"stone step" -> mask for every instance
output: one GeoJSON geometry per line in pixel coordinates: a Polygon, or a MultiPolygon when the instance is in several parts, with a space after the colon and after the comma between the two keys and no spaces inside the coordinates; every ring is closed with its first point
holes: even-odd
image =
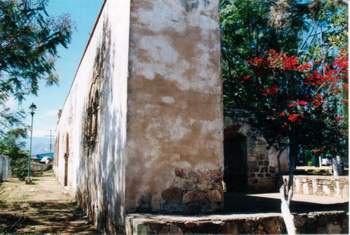
{"type": "MultiPolygon", "coordinates": [[[[130,235],[143,234],[285,234],[286,230],[280,213],[264,213],[262,214],[238,214],[216,215],[191,216],[171,215],[137,214],[130,214],[126,216],[125,230],[126,234],[130,235]]],[[[341,211],[329,211],[325,212],[316,212],[300,214],[295,214],[295,222],[298,233],[348,234],[348,216],[347,212],[341,211]]]]}

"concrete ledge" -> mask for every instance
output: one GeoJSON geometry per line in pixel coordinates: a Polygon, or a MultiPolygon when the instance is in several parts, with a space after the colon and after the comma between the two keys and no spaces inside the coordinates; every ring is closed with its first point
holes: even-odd
{"type": "MultiPolygon", "coordinates": [[[[263,214],[241,214],[219,215],[197,216],[160,215],[144,214],[129,214],[126,218],[125,231],[127,235],[146,234],[188,234],[192,233],[199,234],[276,234],[287,233],[282,218],[279,213],[265,213],[263,214]]],[[[333,211],[329,212],[317,212],[295,215],[295,221],[298,233],[318,233],[327,234],[331,233],[342,234],[348,234],[348,213],[340,211],[333,211]]]]}

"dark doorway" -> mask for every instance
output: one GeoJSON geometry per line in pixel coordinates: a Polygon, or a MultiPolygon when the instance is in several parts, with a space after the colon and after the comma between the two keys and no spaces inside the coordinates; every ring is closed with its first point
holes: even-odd
{"type": "Polygon", "coordinates": [[[66,146],[64,157],[64,186],[67,186],[68,184],[68,166],[69,150],[69,136],[67,133],[66,138],[66,144],[65,148],[66,146]]]}
{"type": "Polygon", "coordinates": [[[247,164],[246,141],[246,137],[242,135],[237,133],[231,134],[225,134],[224,147],[224,179],[226,184],[227,192],[245,192],[247,189],[247,164]]]}

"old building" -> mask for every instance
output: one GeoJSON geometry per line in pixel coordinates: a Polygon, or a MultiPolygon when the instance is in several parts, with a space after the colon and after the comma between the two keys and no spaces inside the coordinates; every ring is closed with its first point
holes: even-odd
{"type": "Polygon", "coordinates": [[[60,116],[57,129],[57,144],[55,170],[58,179],[72,193],[76,195],[80,204],[100,227],[112,232],[124,225],[124,214],[137,211],[191,212],[210,211],[218,209],[222,205],[223,143],[222,83],[220,77],[220,41],[218,11],[218,0],[165,1],[161,0],[125,1],[106,0],[97,21],[60,116]]]}
{"type": "Polygon", "coordinates": [[[216,211],[223,207],[224,180],[229,192],[273,190],[276,182],[276,153],[267,152],[263,138],[257,138],[246,124],[227,120],[224,127],[222,100],[222,81],[220,77],[220,41],[218,11],[218,0],[180,0],[166,1],[162,0],[124,1],[106,0],[97,20],[63,108],[60,112],[57,133],[54,169],[58,179],[77,199],[79,203],[98,226],[110,232],[122,230],[126,214],[139,211],[150,212],[194,213],[216,211]]]}

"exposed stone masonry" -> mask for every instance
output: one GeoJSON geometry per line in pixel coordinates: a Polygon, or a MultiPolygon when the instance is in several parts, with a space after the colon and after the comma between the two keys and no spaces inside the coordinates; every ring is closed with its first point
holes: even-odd
{"type": "MultiPolygon", "coordinates": [[[[201,216],[177,216],[155,215],[143,215],[133,214],[127,216],[126,223],[126,234],[130,235],[133,234],[201,234],[286,234],[285,226],[282,218],[280,214],[272,213],[264,213],[266,214],[244,215],[223,215],[201,216]]],[[[343,212],[319,212],[317,213],[295,214],[295,223],[298,234],[348,234],[348,215],[343,212]]]]}
{"type": "MultiPolygon", "coordinates": [[[[278,159],[277,161],[278,152],[274,149],[268,149],[267,143],[263,137],[259,135],[247,124],[243,120],[239,119],[235,121],[229,117],[225,116],[225,138],[230,136],[238,134],[246,137],[247,170],[248,184],[248,188],[247,188],[249,192],[267,192],[276,191],[277,182],[278,165],[278,159]]],[[[288,169],[287,164],[287,151],[284,151],[280,157],[280,167],[282,172],[288,169]]]]}
{"type": "Polygon", "coordinates": [[[221,171],[210,170],[206,171],[195,171],[177,168],[174,173],[175,175],[174,180],[171,186],[162,192],[162,210],[167,211],[189,213],[208,212],[217,210],[222,206],[223,198],[223,188],[222,184],[223,178],[221,171]]]}
{"type": "Polygon", "coordinates": [[[250,141],[253,142],[249,145],[248,143],[248,152],[249,154],[247,158],[248,163],[248,190],[253,192],[258,191],[258,192],[267,191],[273,191],[276,187],[276,181],[277,183],[276,177],[277,169],[275,166],[271,166],[268,156],[268,152],[266,143],[262,138],[258,138],[255,140],[251,139],[250,141]]]}

